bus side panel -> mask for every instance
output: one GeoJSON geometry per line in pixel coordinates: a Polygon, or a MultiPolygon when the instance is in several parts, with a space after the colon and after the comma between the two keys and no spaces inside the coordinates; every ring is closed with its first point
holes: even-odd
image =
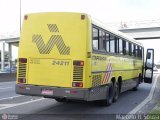
{"type": "Polygon", "coordinates": [[[142,74],[142,70],[141,69],[142,65],[142,61],[137,59],[131,58],[126,58],[119,56],[109,55],[105,55],[98,53],[93,53],[92,58],[92,87],[94,87],[102,85],[108,84],[111,82],[111,78],[115,78],[116,81],[118,81],[118,77],[122,77],[122,81],[125,81],[121,83],[125,86],[121,86],[123,87],[127,90],[132,88],[136,85],[136,81],[134,81],[138,78],[139,74],[142,74]]]}

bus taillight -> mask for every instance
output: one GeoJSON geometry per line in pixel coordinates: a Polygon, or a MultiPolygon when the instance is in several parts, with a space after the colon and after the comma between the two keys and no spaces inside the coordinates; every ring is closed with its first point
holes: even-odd
{"type": "Polygon", "coordinates": [[[72,87],[83,87],[83,83],[81,82],[73,82],[72,85],[72,87]]]}
{"type": "Polygon", "coordinates": [[[76,60],[74,62],[73,60],[73,65],[80,66],[84,66],[84,61],[80,61],[76,60]]]}
{"type": "Polygon", "coordinates": [[[19,62],[22,63],[27,63],[27,58],[19,58],[19,62]]]}
{"type": "Polygon", "coordinates": [[[18,78],[18,82],[21,83],[26,83],[26,79],[24,78],[18,78]]]}

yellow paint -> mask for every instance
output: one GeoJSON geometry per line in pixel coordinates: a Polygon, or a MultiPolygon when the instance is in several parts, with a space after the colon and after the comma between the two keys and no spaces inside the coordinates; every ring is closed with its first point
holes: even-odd
{"type": "MultiPolygon", "coordinates": [[[[74,66],[73,63],[74,60],[79,60],[84,61],[83,74],[83,88],[88,88],[92,87],[92,78],[94,74],[91,73],[94,71],[105,71],[107,65],[110,59],[113,68],[111,69],[116,70],[134,69],[138,68],[140,70],[136,71],[124,72],[119,71],[111,73],[113,77],[123,76],[124,80],[136,77],[138,73],[141,73],[142,62],[137,60],[136,66],[133,66],[133,60],[134,59],[130,60],[123,58],[106,55],[103,55],[92,53],[92,32],[91,28],[92,20],[88,15],[80,13],[65,13],[45,13],[27,14],[28,18],[23,21],[23,25],[21,33],[19,48],[19,53],[18,58],[27,58],[26,76],[27,84],[40,85],[49,86],[68,87],[72,87],[74,66]],[[104,58],[107,60],[94,60],[92,56],[99,56],[104,58]],[[51,40],[51,37],[56,36],[56,35],[61,37],[61,39],[55,40],[56,39],[51,40]],[[63,48],[69,48],[69,54],[62,54],[66,50],[63,48]],[[84,20],[81,19],[81,15],[86,15],[84,20]],[[52,43],[56,41],[62,41],[59,43],[52,43]],[[50,29],[48,25],[52,25],[50,29]],[[39,42],[32,42],[35,41],[37,40],[39,42]],[[63,43],[63,46],[59,45],[63,43]],[[51,51],[47,53],[47,50],[51,51]],[[51,44],[47,43],[51,42],[51,44]]],[[[17,84],[18,82],[18,76],[20,72],[18,68],[17,75],[17,84]]],[[[104,76],[104,72],[99,73],[102,77],[102,80],[104,76]]]]}

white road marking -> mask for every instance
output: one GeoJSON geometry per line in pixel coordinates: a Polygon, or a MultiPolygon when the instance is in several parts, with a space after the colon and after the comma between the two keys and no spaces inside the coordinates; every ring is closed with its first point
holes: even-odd
{"type": "MultiPolygon", "coordinates": [[[[21,103],[15,104],[9,104],[11,105],[7,104],[9,105],[1,108],[0,109],[1,110],[3,110],[8,108],[17,107],[18,106],[27,104],[39,101],[46,99],[44,98],[40,98],[42,99],[38,99],[34,100],[21,103]]],[[[2,103],[1,105],[3,105],[2,103]]]]}
{"type": "Polygon", "coordinates": [[[159,75],[156,75],[155,80],[153,84],[149,94],[147,98],[137,106],[131,111],[127,114],[135,114],[145,105],[150,101],[151,101],[155,90],[156,85],[158,78],[159,75]]]}
{"type": "Polygon", "coordinates": [[[18,97],[24,96],[22,95],[16,95],[18,96],[14,96],[5,98],[1,98],[0,101],[2,100],[11,99],[18,97]]]}
{"type": "Polygon", "coordinates": [[[2,87],[4,88],[0,88],[0,90],[3,89],[9,89],[14,87],[2,87]]]}
{"type": "Polygon", "coordinates": [[[12,104],[0,104],[0,107],[4,107],[14,105],[12,104]]]}
{"type": "Polygon", "coordinates": [[[15,82],[16,81],[12,82],[0,82],[0,85],[13,84],[14,86],[15,82]]]}

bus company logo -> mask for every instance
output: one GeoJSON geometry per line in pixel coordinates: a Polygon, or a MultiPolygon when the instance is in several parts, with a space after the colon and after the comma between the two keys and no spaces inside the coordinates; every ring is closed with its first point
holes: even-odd
{"type": "MultiPolygon", "coordinates": [[[[34,34],[32,37],[32,42],[35,43],[38,49],[40,54],[50,54],[50,53],[54,46],[57,46],[57,48],[60,54],[63,55],[69,55],[70,53],[70,47],[66,46],[63,39],[61,35],[51,35],[51,37],[50,37],[48,42],[45,45],[42,35],[38,34],[34,34]]],[[[47,24],[48,28],[51,33],[59,33],[59,30],[56,24],[47,24]]]]}

